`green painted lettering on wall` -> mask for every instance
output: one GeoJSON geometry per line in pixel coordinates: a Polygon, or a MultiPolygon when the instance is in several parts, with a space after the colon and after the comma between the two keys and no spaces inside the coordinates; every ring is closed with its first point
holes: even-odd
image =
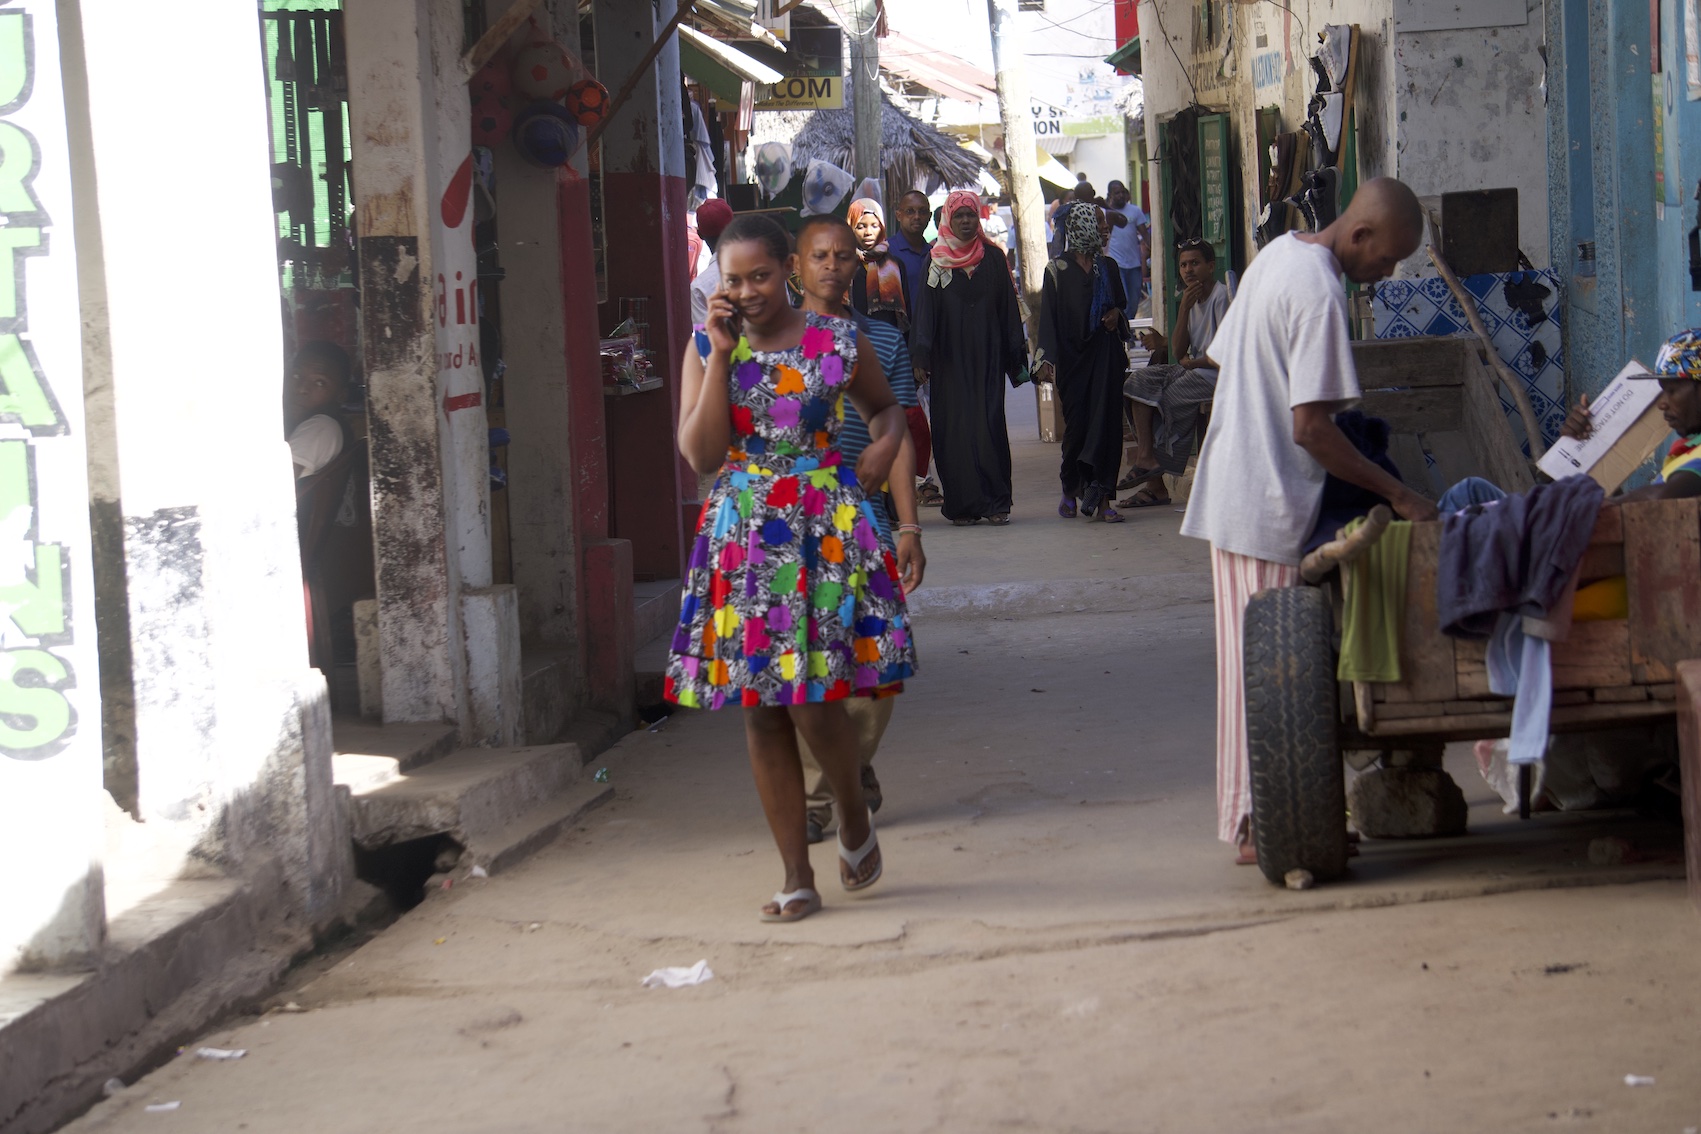
{"type": "MultiPolygon", "coordinates": [[[[63,750],[76,731],[76,714],[66,691],[75,685],[71,665],[48,649],[72,642],[67,548],[40,541],[36,446],[44,438],[69,435],[69,428],[28,338],[27,258],[49,253],[45,227],[51,224],[32,186],[42,159],[36,138],[21,126],[0,117],[0,422],[20,425],[32,438],[0,441],[0,545],[30,552],[0,564],[0,619],[9,620],[19,633],[7,636],[20,644],[0,652],[0,755],[22,760],[44,760],[63,750]]],[[[11,8],[0,12],[0,116],[11,115],[30,100],[34,80],[32,16],[11,8]]]]}
{"type": "Polygon", "coordinates": [[[31,185],[39,168],[39,155],[35,139],[27,132],[11,123],[0,121],[0,213],[25,217],[36,217],[46,215],[31,185]]]}
{"type": "Polygon", "coordinates": [[[23,634],[46,644],[48,639],[56,639],[65,634],[67,628],[64,548],[60,545],[35,542],[36,531],[34,488],[28,443],[23,441],[0,441],[0,538],[8,540],[24,539],[34,544],[34,572],[12,581],[0,581],[0,616],[9,617],[23,634]]]}
{"type": "Polygon", "coordinates": [[[43,649],[25,648],[0,651],[0,752],[17,759],[36,760],[52,756],[62,749],[74,730],[75,716],[69,701],[62,691],[73,683],[69,667],[63,660],[43,649]]]}
{"type": "Polygon", "coordinates": [[[0,421],[14,421],[23,425],[37,436],[62,434],[68,431],[66,423],[58,407],[30,345],[16,334],[0,334],[0,402],[0,421]]]}
{"type": "Polygon", "coordinates": [[[32,38],[30,34],[29,17],[25,12],[0,12],[0,113],[7,113],[27,102],[33,83],[32,38]]]}
{"type": "Polygon", "coordinates": [[[22,301],[26,286],[24,271],[24,257],[44,251],[44,236],[40,227],[19,226],[0,228],[0,271],[0,326],[11,326],[12,321],[21,319],[26,313],[22,301]],[[11,271],[5,270],[6,262],[10,265],[11,271]]]}

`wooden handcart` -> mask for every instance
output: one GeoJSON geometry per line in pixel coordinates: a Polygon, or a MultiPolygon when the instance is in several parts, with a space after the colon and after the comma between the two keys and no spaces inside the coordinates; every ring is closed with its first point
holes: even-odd
{"type": "MultiPolygon", "coordinates": [[[[1399,683],[1339,683],[1336,679],[1339,595],[1337,574],[1311,586],[1261,592],[1248,606],[1245,635],[1245,675],[1255,837],[1261,869],[1277,885],[1294,868],[1309,870],[1319,881],[1339,877],[1346,868],[1344,752],[1409,750],[1454,741],[1505,737],[1510,731],[1513,702],[1490,692],[1483,643],[1450,638],[1439,631],[1436,586],[1441,524],[1422,522],[1412,529],[1399,683]]],[[[1574,623],[1566,640],[1553,644],[1553,732],[1607,728],[1676,714],[1675,665],[1701,655],[1701,501],[1641,502],[1603,508],[1581,566],[1581,584],[1624,575],[1629,598],[1626,619],[1574,623]]],[[[1415,346],[1381,343],[1354,346],[1362,373],[1404,381],[1378,398],[1367,381],[1366,411],[1387,418],[1398,434],[1423,436],[1410,426],[1476,422],[1443,478],[1483,475],[1519,486],[1505,466],[1518,451],[1497,403],[1485,420],[1460,406],[1459,418],[1438,391],[1447,384],[1406,382],[1401,368],[1475,348],[1459,340],[1406,340],[1415,346]]],[[[1455,387],[1462,403],[1482,375],[1466,366],[1455,387]]],[[[1402,465],[1403,477],[1422,492],[1438,481],[1422,478],[1402,465]]]]}

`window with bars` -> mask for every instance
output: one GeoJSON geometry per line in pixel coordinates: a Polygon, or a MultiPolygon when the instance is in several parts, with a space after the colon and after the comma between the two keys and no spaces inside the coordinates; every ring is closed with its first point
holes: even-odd
{"type": "Polygon", "coordinates": [[[336,287],[348,265],[347,217],[352,206],[346,58],[340,0],[264,0],[261,17],[270,113],[274,202],[277,216],[283,286],[336,287]]]}

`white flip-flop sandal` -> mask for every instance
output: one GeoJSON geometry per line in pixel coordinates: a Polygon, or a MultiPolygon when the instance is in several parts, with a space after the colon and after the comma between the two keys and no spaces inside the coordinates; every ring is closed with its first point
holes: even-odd
{"type": "Polygon", "coordinates": [[[813,889],[808,887],[789,892],[776,892],[772,900],[778,908],[776,913],[768,913],[765,908],[759,915],[761,921],[771,923],[787,923],[801,920],[822,909],[823,905],[820,895],[813,889]],[[787,907],[793,903],[802,900],[805,904],[795,912],[787,913],[787,907]]]}
{"type": "Polygon", "coordinates": [[[840,823],[839,837],[836,841],[839,856],[843,865],[840,875],[843,888],[848,892],[855,892],[871,886],[880,879],[883,872],[883,857],[877,858],[872,875],[860,881],[855,881],[855,876],[863,863],[871,854],[878,855],[879,850],[877,838],[870,813],[870,829],[868,837],[863,846],[855,851],[847,850],[842,841],[844,823],[840,823]]]}

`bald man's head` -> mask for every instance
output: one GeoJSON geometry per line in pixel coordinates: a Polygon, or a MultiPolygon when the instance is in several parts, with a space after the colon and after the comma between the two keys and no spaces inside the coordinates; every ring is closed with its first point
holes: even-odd
{"type": "Polygon", "coordinates": [[[1327,229],[1330,245],[1348,278],[1357,283],[1369,283],[1386,278],[1398,263],[1416,251],[1423,237],[1424,214],[1416,196],[1408,186],[1394,178],[1380,177],[1366,182],[1358,188],[1346,212],[1327,229]]]}

